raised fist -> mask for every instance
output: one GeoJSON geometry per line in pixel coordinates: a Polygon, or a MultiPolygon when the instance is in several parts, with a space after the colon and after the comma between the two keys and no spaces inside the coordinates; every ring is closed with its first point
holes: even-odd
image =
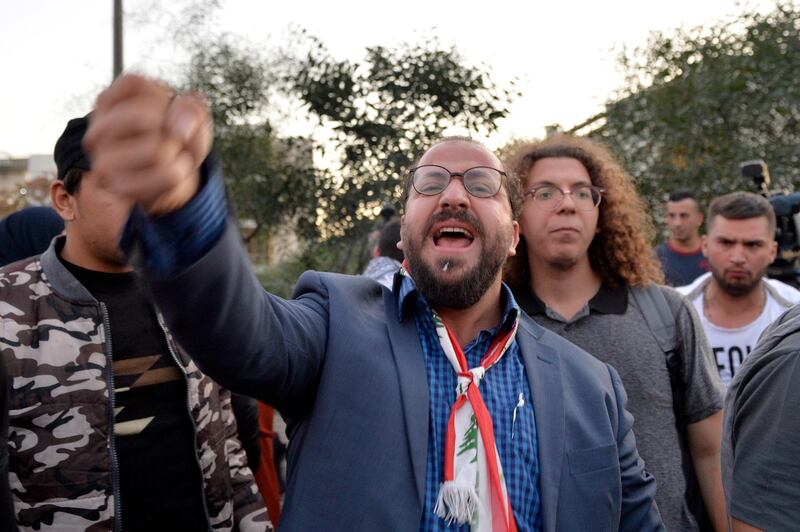
{"type": "Polygon", "coordinates": [[[201,96],[193,93],[177,94],[163,83],[136,74],[128,74],[120,77],[98,97],[84,140],[84,146],[90,157],[93,171],[97,173],[101,182],[114,192],[137,203],[151,215],[165,214],[180,208],[193,197],[199,186],[199,167],[210,151],[213,135],[208,105],[201,96]]]}

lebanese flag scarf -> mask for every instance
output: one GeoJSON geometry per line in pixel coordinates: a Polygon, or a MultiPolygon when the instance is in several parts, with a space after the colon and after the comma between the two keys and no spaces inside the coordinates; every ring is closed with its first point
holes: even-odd
{"type": "MultiPolygon", "coordinates": [[[[444,477],[435,509],[438,516],[450,523],[455,522],[461,525],[470,523],[471,532],[516,532],[516,526],[494,437],[492,419],[479,391],[479,385],[486,372],[503,357],[515,337],[519,323],[519,310],[512,324],[501,329],[477,367],[468,369],[466,358],[456,338],[436,312],[432,310],[434,323],[444,353],[458,375],[457,396],[450,413],[445,440],[444,477]]],[[[407,264],[403,265],[402,273],[408,275],[407,264]]]]}

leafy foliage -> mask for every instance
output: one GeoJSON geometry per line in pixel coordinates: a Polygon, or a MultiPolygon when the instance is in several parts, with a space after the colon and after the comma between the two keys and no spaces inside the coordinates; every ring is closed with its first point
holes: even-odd
{"type": "Polygon", "coordinates": [[[297,95],[308,111],[332,131],[332,142],[339,154],[339,168],[330,171],[324,181],[319,198],[325,224],[330,234],[342,235],[367,222],[375,207],[387,201],[397,204],[401,190],[402,177],[422,151],[451,127],[460,127],[476,133],[490,133],[496,129],[496,121],[505,116],[514,93],[513,82],[502,88],[491,79],[491,73],[485,68],[468,65],[455,49],[443,49],[435,39],[402,45],[395,49],[378,46],[368,48],[363,63],[336,60],[319,40],[304,34],[306,52],[287,57],[284,79],[289,90],[297,95]]]}
{"type": "Polygon", "coordinates": [[[371,230],[378,207],[387,202],[398,206],[402,177],[418,155],[449,128],[458,127],[484,135],[496,130],[495,122],[506,115],[513,95],[513,81],[507,88],[497,85],[486,68],[468,65],[455,49],[442,49],[435,40],[402,45],[394,49],[378,46],[367,49],[364,61],[337,61],[320,41],[302,32],[295,36],[301,46],[290,46],[293,52],[267,58],[226,36],[193,45],[185,86],[205,93],[212,106],[218,148],[224,164],[228,185],[240,217],[255,220],[258,228],[270,230],[285,222],[296,224],[300,232],[318,251],[323,261],[317,266],[329,270],[355,272],[364,265],[366,234],[371,230]],[[313,151],[320,146],[307,139],[287,139],[279,137],[266,116],[274,116],[276,107],[269,96],[277,94],[296,98],[304,112],[328,133],[327,144],[336,152],[339,163],[316,169],[312,162],[313,151]]]}
{"type": "Polygon", "coordinates": [[[796,81],[800,69],[800,10],[789,2],[781,2],[768,14],[744,13],[733,20],[710,27],[676,31],[671,35],[654,33],[645,47],[624,53],[620,60],[627,77],[621,98],[607,105],[603,124],[590,134],[607,142],[620,156],[634,177],[641,192],[654,207],[660,204],[669,191],[681,187],[693,188],[704,199],[739,189],[756,189],[739,175],[739,162],[762,157],[770,166],[774,184],[788,187],[800,174],[800,87],[796,81]]]}
{"type": "Polygon", "coordinates": [[[313,238],[316,234],[316,194],[319,187],[318,175],[313,166],[311,143],[305,139],[289,138],[278,138],[265,116],[269,103],[269,96],[274,80],[266,63],[256,52],[228,40],[224,39],[195,48],[186,83],[190,89],[201,91],[210,101],[215,125],[216,145],[222,159],[228,186],[240,217],[256,221],[256,229],[251,236],[261,229],[272,230],[282,223],[296,222],[301,235],[313,238]]]}

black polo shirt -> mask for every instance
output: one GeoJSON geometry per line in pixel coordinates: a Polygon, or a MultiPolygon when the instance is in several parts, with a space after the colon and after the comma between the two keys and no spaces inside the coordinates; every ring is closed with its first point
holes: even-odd
{"type": "Polygon", "coordinates": [[[603,283],[597,292],[588,302],[572,319],[567,320],[544,303],[531,289],[514,291],[514,296],[520,307],[530,316],[544,315],[554,320],[569,323],[577,321],[589,315],[592,311],[604,314],[623,314],[627,310],[628,302],[628,290],[626,286],[622,285],[616,288],[612,288],[603,283]]]}

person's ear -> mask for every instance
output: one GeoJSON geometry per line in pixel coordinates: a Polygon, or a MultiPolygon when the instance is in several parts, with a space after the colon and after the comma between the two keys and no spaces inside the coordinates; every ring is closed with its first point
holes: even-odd
{"type": "Polygon", "coordinates": [[[396,246],[400,251],[404,250],[404,246],[402,238],[403,231],[402,230],[404,226],[404,221],[405,217],[403,214],[400,218],[401,226],[401,239],[397,242],[396,246]]]}
{"type": "Polygon", "coordinates": [[[516,250],[520,240],[520,226],[518,222],[514,220],[513,225],[513,236],[511,245],[508,251],[508,257],[516,256],[516,250]]]}
{"type": "Polygon", "coordinates": [[[50,195],[52,207],[66,223],[75,219],[75,197],[69,194],[66,189],[64,182],[60,180],[54,180],[50,186],[50,195]]]}

